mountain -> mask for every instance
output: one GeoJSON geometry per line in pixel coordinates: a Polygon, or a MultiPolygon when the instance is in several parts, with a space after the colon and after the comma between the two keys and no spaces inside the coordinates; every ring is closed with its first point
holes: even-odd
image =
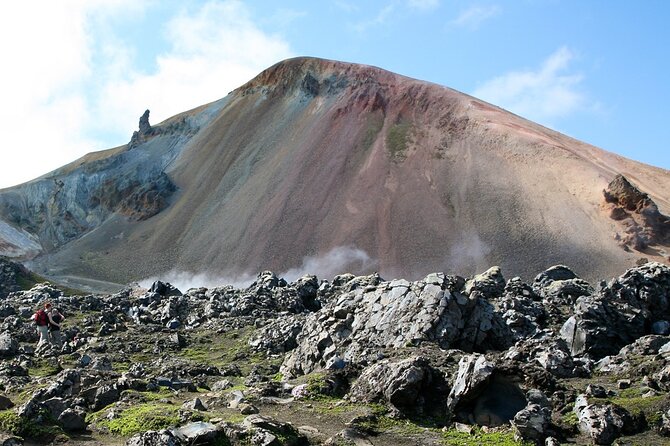
{"type": "Polygon", "coordinates": [[[452,89],[405,77],[374,67],[310,58],[296,58],[277,63],[220,100],[185,112],[152,127],[147,110],[128,145],[90,154],[28,183],[0,190],[0,254],[25,261],[37,272],[45,276],[121,283],[176,271],[232,277],[265,269],[298,274],[304,268],[321,275],[349,270],[358,274],[378,270],[382,275],[417,278],[435,270],[471,274],[492,264],[500,265],[507,276],[528,276],[557,263],[567,263],[586,279],[616,276],[643,258],[667,263],[668,220],[663,213],[670,210],[670,171],[629,160],[573,139],[452,89]]]}

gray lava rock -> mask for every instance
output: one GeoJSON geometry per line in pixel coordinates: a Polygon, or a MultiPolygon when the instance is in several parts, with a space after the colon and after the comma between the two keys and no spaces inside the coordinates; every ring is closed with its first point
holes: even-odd
{"type": "Polygon", "coordinates": [[[457,378],[454,383],[447,400],[447,408],[452,412],[463,397],[467,397],[469,394],[476,393],[487,383],[493,372],[494,366],[482,355],[474,354],[463,357],[460,361],[457,378]]]}
{"type": "Polygon", "coordinates": [[[537,444],[545,439],[551,420],[551,414],[550,410],[537,404],[529,404],[522,410],[517,413],[512,421],[512,425],[515,432],[515,438],[518,440],[531,441],[537,444]]]}
{"type": "Polygon", "coordinates": [[[468,280],[465,285],[464,292],[468,296],[472,294],[473,291],[478,291],[488,299],[492,299],[501,296],[505,287],[505,281],[499,266],[493,266],[486,271],[468,280]]]}
{"type": "Polygon", "coordinates": [[[192,400],[185,402],[182,406],[182,408],[190,410],[207,411],[207,406],[197,397],[192,400]]]}
{"type": "Polygon", "coordinates": [[[446,383],[442,374],[430,366],[427,359],[422,357],[416,357],[398,362],[384,361],[373,365],[364,370],[350,391],[350,397],[359,401],[388,403],[404,412],[422,411],[425,404],[434,400],[442,400],[447,391],[446,383]]]}
{"type": "Polygon", "coordinates": [[[102,408],[119,400],[120,396],[120,392],[116,385],[103,385],[98,388],[96,392],[94,397],[93,408],[94,411],[102,408]]]}
{"type": "Polygon", "coordinates": [[[482,355],[473,354],[463,357],[459,363],[459,372],[447,400],[447,410],[457,421],[484,426],[500,426],[513,419],[515,415],[527,405],[527,401],[519,386],[509,377],[499,373],[493,365],[482,355]]]}
{"type": "Polygon", "coordinates": [[[634,341],[645,334],[645,329],[647,317],[643,310],[632,306],[628,303],[612,301],[603,297],[583,296],[578,299],[573,315],[564,323],[560,331],[561,336],[567,343],[573,356],[588,354],[597,359],[617,352],[622,347],[634,341]]]}
{"type": "Polygon", "coordinates": [[[218,429],[215,425],[207,422],[193,422],[171,430],[172,434],[183,444],[191,445],[204,444],[210,444],[220,437],[224,436],[223,432],[218,429]]]}
{"type": "Polygon", "coordinates": [[[6,358],[15,356],[17,352],[19,345],[15,338],[8,332],[3,332],[5,333],[0,334],[0,357],[6,358]]]}
{"type": "Polygon", "coordinates": [[[589,438],[596,444],[601,445],[609,445],[617,438],[623,435],[632,433],[634,429],[633,419],[627,411],[621,407],[609,404],[588,404],[587,399],[583,397],[575,403],[575,411],[578,417],[580,432],[589,438]]]}
{"type": "Polygon", "coordinates": [[[180,446],[179,440],[168,430],[164,430],[160,431],[149,431],[135,435],[126,441],[125,446],[180,446]]]}
{"type": "Polygon", "coordinates": [[[428,275],[423,281],[412,282],[397,280],[354,290],[340,295],[330,301],[318,312],[307,315],[296,347],[285,358],[280,371],[288,377],[304,374],[325,368],[333,357],[346,358],[351,364],[367,360],[374,361],[375,357],[367,357],[369,349],[384,347],[397,348],[433,341],[443,348],[457,347],[466,350],[509,347],[513,340],[511,332],[495,309],[473,285],[469,298],[451,285],[463,282],[440,273],[428,275]]]}
{"type": "Polygon", "coordinates": [[[62,412],[58,418],[58,422],[60,423],[64,430],[69,432],[84,431],[87,427],[88,423],[86,421],[86,412],[83,408],[75,406],[75,407],[66,409],[62,412]]]}

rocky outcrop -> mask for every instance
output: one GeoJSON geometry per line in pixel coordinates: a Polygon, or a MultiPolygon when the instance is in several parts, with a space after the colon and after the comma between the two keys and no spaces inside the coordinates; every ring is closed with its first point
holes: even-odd
{"type": "Polygon", "coordinates": [[[649,263],[642,266],[631,269],[617,279],[613,280],[596,294],[583,296],[578,299],[574,309],[574,314],[566,321],[561,329],[561,335],[569,345],[571,353],[575,356],[587,354],[597,359],[617,353],[620,348],[631,343],[642,336],[649,333],[653,323],[670,319],[668,298],[665,290],[670,283],[670,267],[656,263],[649,263]]]}
{"type": "Polygon", "coordinates": [[[431,342],[445,348],[461,348],[468,351],[502,348],[512,343],[511,332],[493,307],[478,289],[470,288],[470,295],[466,295],[464,279],[441,274],[431,274],[421,281],[413,282],[397,280],[354,290],[340,295],[328,302],[321,310],[306,317],[296,343],[297,347],[290,351],[283,363],[281,370],[287,376],[294,376],[325,368],[337,356],[347,362],[358,363],[376,356],[379,350],[385,348],[397,348],[431,342]]]}
{"type": "Polygon", "coordinates": [[[6,298],[9,293],[19,291],[32,282],[31,273],[22,265],[0,256],[0,299],[6,298]]]}
{"type": "Polygon", "coordinates": [[[622,175],[617,175],[608,185],[607,189],[603,191],[606,202],[611,203],[610,216],[613,220],[619,221],[624,233],[619,239],[620,245],[641,251],[652,245],[660,244],[667,245],[670,241],[670,218],[660,213],[658,207],[648,194],[641,191],[622,175]]]}

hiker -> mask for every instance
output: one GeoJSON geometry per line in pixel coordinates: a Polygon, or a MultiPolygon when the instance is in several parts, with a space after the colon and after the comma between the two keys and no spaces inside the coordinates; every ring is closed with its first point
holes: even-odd
{"type": "Polygon", "coordinates": [[[51,311],[48,312],[49,320],[49,334],[50,342],[57,347],[62,347],[61,325],[65,318],[55,306],[51,311]]]}
{"type": "Polygon", "coordinates": [[[32,318],[36,324],[37,328],[40,338],[37,345],[38,348],[45,344],[45,343],[49,342],[48,332],[49,320],[49,316],[48,314],[51,310],[51,304],[48,302],[46,302],[43,308],[38,309],[32,318]]]}

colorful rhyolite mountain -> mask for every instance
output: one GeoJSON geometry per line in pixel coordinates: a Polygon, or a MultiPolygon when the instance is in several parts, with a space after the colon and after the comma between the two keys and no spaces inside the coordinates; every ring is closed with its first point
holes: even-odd
{"type": "Polygon", "coordinates": [[[0,191],[0,254],[29,261],[35,271],[54,277],[80,277],[122,283],[175,270],[227,275],[270,269],[279,272],[306,266],[314,273],[379,271],[383,276],[415,278],[436,270],[469,274],[496,263],[509,276],[526,276],[558,263],[569,264],[579,275],[590,279],[615,276],[643,258],[667,262],[667,219],[661,213],[670,210],[670,172],[617,156],[541,126],[475,98],[441,86],[400,76],[375,67],[309,58],[295,58],[276,64],[224,98],[151,126],[146,112],[129,145],[93,153],[31,182],[0,191]],[[613,180],[614,191],[603,194],[613,180]]]}

